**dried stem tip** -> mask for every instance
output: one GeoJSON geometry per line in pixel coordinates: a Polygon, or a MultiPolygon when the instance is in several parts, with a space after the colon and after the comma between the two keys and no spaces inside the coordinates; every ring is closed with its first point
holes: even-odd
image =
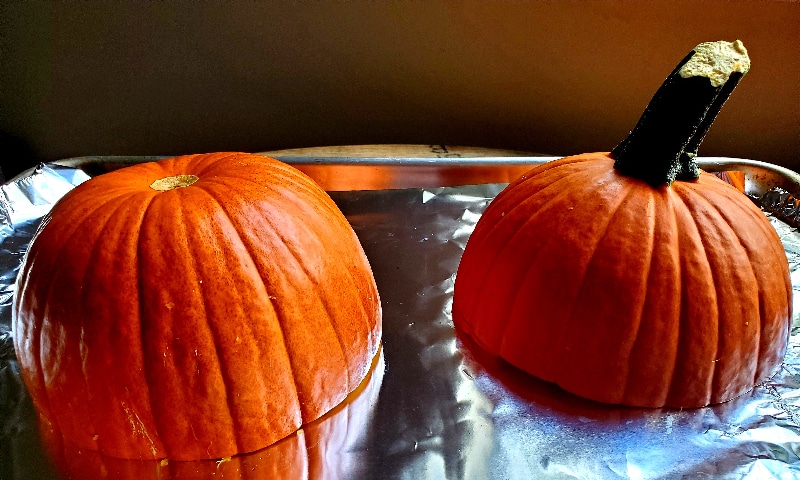
{"type": "Polygon", "coordinates": [[[719,87],[726,83],[732,73],[737,72],[744,74],[750,70],[750,60],[742,41],[737,40],[733,42],[722,41],[702,43],[695,47],[694,54],[679,70],[679,75],[683,78],[695,77],[699,76],[709,78],[712,86],[719,87]]]}

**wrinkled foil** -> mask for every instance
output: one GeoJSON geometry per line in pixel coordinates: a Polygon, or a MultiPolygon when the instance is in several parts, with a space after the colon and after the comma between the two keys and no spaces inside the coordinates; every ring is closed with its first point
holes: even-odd
{"type": "MultiPolygon", "coordinates": [[[[334,412],[315,426],[304,427],[317,441],[310,447],[293,436],[244,458],[216,463],[216,468],[191,465],[136,465],[140,470],[110,460],[101,464],[96,478],[121,478],[123,471],[159,473],[151,478],[272,478],[242,475],[243,470],[279,472],[275,478],[410,479],[630,479],[720,478],[731,479],[800,478],[800,295],[795,294],[795,314],[788,351],[778,375],[746,395],[724,404],[696,409],[639,409],[605,405],[578,398],[486,355],[453,329],[451,310],[455,273],[467,240],[483,210],[505,184],[490,184],[443,188],[337,192],[330,193],[356,231],[373,268],[384,308],[383,354],[367,386],[342,411],[334,412]],[[326,460],[311,463],[308,455],[295,455],[300,446],[326,460]]],[[[14,354],[10,329],[10,307],[17,268],[40,218],[59,197],[88,176],[75,170],[42,165],[31,175],[2,187],[0,214],[0,479],[91,478],[66,471],[46,450],[37,429],[35,411],[21,381],[14,354]]],[[[768,215],[786,248],[795,292],[800,288],[800,233],[776,215],[768,215]]]]}

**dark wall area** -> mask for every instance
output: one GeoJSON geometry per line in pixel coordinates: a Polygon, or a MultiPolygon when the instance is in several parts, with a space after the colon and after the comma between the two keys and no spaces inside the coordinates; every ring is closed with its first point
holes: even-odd
{"type": "Polygon", "coordinates": [[[0,164],[7,178],[36,162],[83,155],[163,155],[223,150],[258,151],[328,145],[392,143],[468,145],[532,151],[558,155],[611,149],[629,131],[660,82],[691,48],[701,41],[742,39],[749,51],[754,65],[722,112],[699,154],[751,158],[800,169],[800,3],[792,1],[590,2],[26,2],[0,2],[0,164]]]}

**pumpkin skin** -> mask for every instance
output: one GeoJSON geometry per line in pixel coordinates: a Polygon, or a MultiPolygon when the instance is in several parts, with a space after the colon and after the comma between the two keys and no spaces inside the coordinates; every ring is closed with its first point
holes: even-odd
{"type": "Polygon", "coordinates": [[[28,250],[19,274],[13,308],[14,343],[23,378],[44,425],[78,448],[95,450],[112,457],[190,460],[225,457],[262,448],[286,436],[333,408],[361,383],[378,349],[381,335],[381,307],[372,272],[356,235],[333,201],[312,180],[286,164],[257,155],[238,153],[216,153],[181,157],[130,167],[91,179],[66,195],[43,221],[28,250]],[[159,192],[150,187],[155,180],[180,175],[194,175],[198,179],[191,185],[159,192]]]}
{"type": "Polygon", "coordinates": [[[115,480],[167,480],[206,479],[255,480],[291,479],[296,480],[345,480],[353,477],[358,468],[356,461],[360,457],[353,445],[358,445],[369,432],[385,369],[384,355],[382,348],[373,360],[373,365],[361,385],[339,404],[320,418],[305,425],[295,433],[261,450],[218,460],[170,461],[110,458],[95,451],[81,450],[72,445],[64,445],[53,432],[43,431],[43,444],[60,477],[78,480],[107,478],[115,480]]]}
{"type": "Polygon", "coordinates": [[[762,212],[734,187],[703,171],[698,180],[658,187],[618,173],[609,153],[588,153],[538,166],[508,186],[487,208],[467,243],[456,277],[453,310],[454,324],[486,351],[539,378],[554,383],[574,394],[600,402],[645,407],[696,407],[727,401],[747,392],[774,374],[786,351],[791,321],[792,292],[786,255],[778,235],[762,212]]]}

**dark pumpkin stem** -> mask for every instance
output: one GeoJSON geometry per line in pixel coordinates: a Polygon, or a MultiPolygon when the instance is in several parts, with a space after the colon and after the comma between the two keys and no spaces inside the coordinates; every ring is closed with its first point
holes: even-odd
{"type": "Polygon", "coordinates": [[[615,168],[622,174],[640,179],[654,186],[670,185],[674,180],[693,180],[699,177],[700,171],[695,161],[699,146],[725,102],[749,68],[749,59],[741,42],[716,42],[700,44],[681,61],[656,92],[633,130],[611,153],[615,161],[615,168]]]}

